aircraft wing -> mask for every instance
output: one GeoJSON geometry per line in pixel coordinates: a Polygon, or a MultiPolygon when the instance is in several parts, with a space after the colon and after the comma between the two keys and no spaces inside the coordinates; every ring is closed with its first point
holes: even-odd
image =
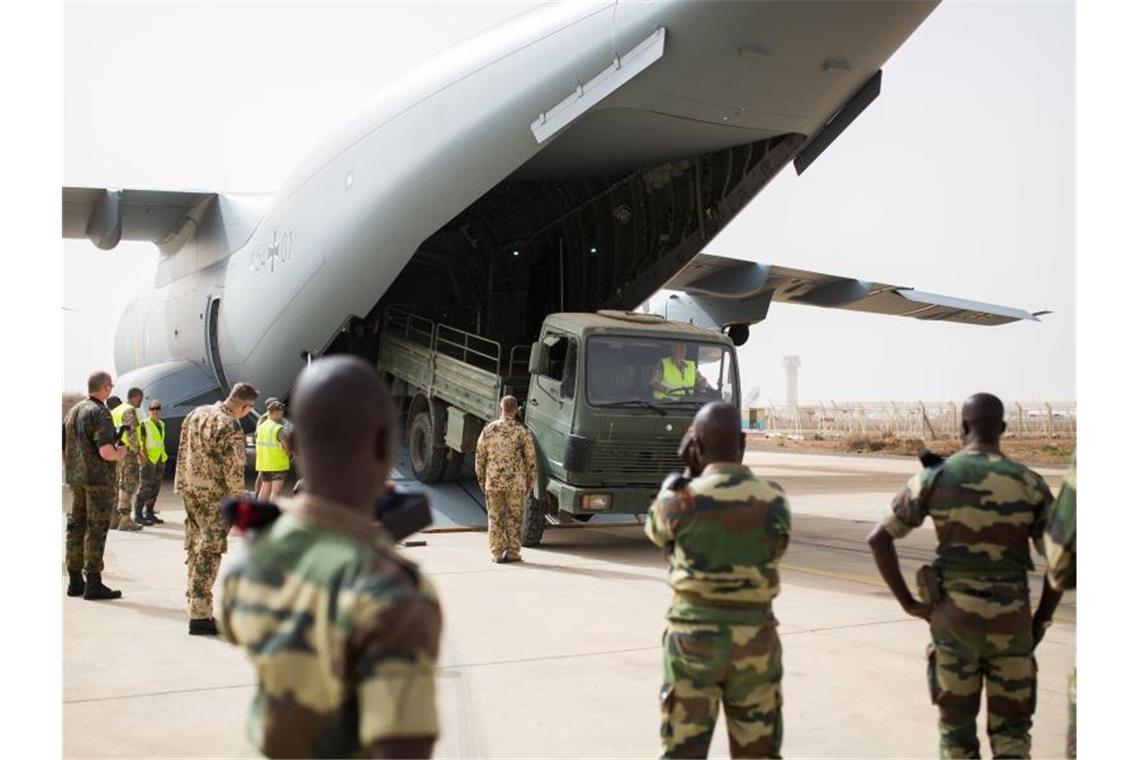
{"type": "Polygon", "coordinates": [[[62,225],[64,238],[86,238],[100,248],[106,250],[112,249],[122,240],[135,240],[152,242],[164,249],[180,237],[183,230],[192,235],[211,205],[218,197],[216,193],[197,191],[174,191],[64,187],[62,191],[62,225]]]}
{"type": "Polygon", "coordinates": [[[1030,312],[1020,309],[918,291],[911,288],[704,254],[699,254],[665,285],[664,289],[684,291],[722,327],[732,324],[751,324],[765,319],[770,301],[802,304],[932,320],[991,326],[1022,320],[1038,321],[1038,316],[1049,312],[1030,312]]]}

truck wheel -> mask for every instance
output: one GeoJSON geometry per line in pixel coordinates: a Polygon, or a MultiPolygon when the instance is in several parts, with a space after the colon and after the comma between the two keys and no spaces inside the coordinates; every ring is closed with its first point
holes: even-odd
{"type": "Polygon", "coordinates": [[[524,502],[521,524],[521,544],[526,547],[534,547],[540,545],[546,525],[546,508],[545,501],[536,499],[533,494],[528,493],[524,502]]]}
{"type": "Polygon", "coordinates": [[[446,448],[435,445],[430,414],[426,410],[419,412],[413,420],[408,432],[408,448],[413,473],[420,482],[427,484],[433,483],[439,480],[445,463],[446,448]]]}

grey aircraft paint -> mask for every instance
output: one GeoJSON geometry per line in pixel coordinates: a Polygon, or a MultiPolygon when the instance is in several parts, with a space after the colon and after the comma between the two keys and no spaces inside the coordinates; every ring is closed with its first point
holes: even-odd
{"type": "MultiPolygon", "coordinates": [[[[616,199],[625,185],[691,195],[692,212],[677,225],[672,201],[615,202],[611,214],[647,242],[641,260],[621,261],[616,246],[600,270],[577,248],[565,264],[559,258],[558,298],[578,310],[636,306],[671,279],[776,172],[808,147],[936,6],[936,2],[722,3],[681,0],[646,4],[607,2],[543,6],[475,37],[382,91],[343,120],[302,162],[271,197],[220,193],[64,188],[64,237],[86,237],[105,249],[123,240],[151,240],[161,256],[155,288],[130,304],[115,333],[115,358],[119,384],[142,386],[149,396],[162,397],[172,418],[213,397],[224,383],[251,381],[267,396],[285,397],[308,352],[322,351],[350,317],[373,313],[415,258],[427,264],[449,239],[468,234],[471,256],[487,249],[481,238],[498,218],[491,205],[534,182],[559,198],[559,184],[579,190],[593,182],[616,199]],[[560,108],[571,117],[553,133],[535,127],[560,108]],[[574,108],[575,96],[604,95],[587,108],[574,108]],[[478,221],[466,226],[455,221],[479,208],[478,221]],[[562,281],[575,266],[583,273],[569,285],[562,281]],[[625,82],[623,57],[637,71],[625,82]],[[676,234],[653,226],[678,225],[676,234]]],[[[586,206],[544,209],[551,221],[525,229],[522,237],[552,256],[545,233],[586,206]]],[[[499,290],[492,261],[488,295],[499,290]]]]}

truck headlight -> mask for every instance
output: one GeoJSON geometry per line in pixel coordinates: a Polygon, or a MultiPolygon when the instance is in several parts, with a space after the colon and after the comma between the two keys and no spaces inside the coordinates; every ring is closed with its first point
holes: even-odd
{"type": "Polygon", "coordinates": [[[602,511],[610,509],[611,498],[609,494],[585,494],[580,497],[580,505],[582,510],[587,511],[602,511]]]}

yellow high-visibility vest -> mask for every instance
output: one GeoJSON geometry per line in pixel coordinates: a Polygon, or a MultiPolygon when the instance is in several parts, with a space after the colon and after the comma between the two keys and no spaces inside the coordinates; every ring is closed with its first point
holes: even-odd
{"type": "Polygon", "coordinates": [[[653,394],[655,399],[674,399],[683,398],[683,395],[694,395],[696,388],[696,366],[694,361],[685,359],[683,371],[678,368],[671,357],[664,357],[661,361],[662,373],[660,382],[669,391],[675,391],[679,389],[684,389],[684,394],[664,392],[655,389],[653,394]]]}
{"type": "Polygon", "coordinates": [[[145,428],[145,450],[150,463],[166,462],[168,458],[164,443],[165,433],[165,425],[161,419],[156,423],[148,417],[142,423],[145,428]]]}
{"type": "MultiPolygon", "coordinates": [[[[124,424],[123,420],[127,411],[132,410],[136,412],[136,422],[138,419],[138,410],[128,403],[124,402],[111,411],[112,418],[114,427],[117,429],[124,424]]],[[[128,433],[124,432],[119,442],[126,444],[128,433]]],[[[135,432],[141,443],[141,435],[137,425],[135,432]]]]}
{"type": "Polygon", "coordinates": [[[255,469],[260,472],[278,472],[287,471],[290,466],[289,457],[283,445],[278,439],[278,435],[283,429],[283,425],[268,418],[257,426],[256,437],[256,452],[255,469]]]}

